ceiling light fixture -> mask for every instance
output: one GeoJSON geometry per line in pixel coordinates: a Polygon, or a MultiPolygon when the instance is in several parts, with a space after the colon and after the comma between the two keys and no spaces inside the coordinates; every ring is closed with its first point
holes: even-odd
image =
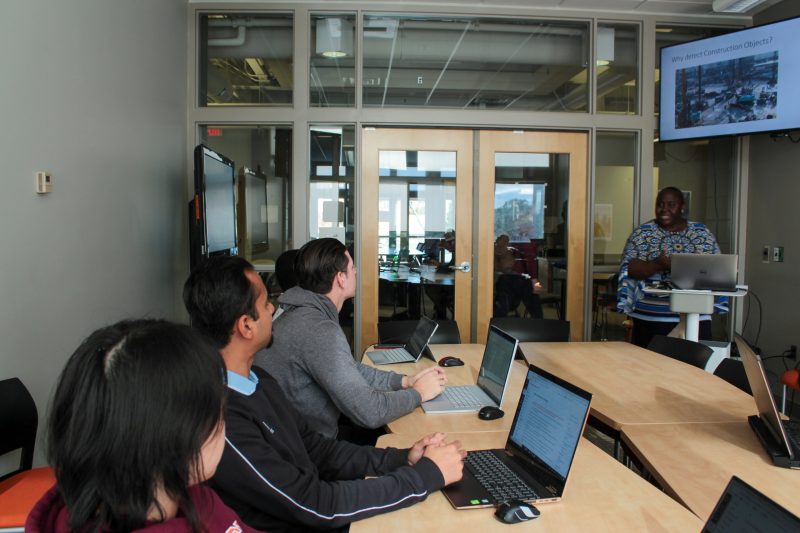
{"type": "Polygon", "coordinates": [[[736,13],[743,13],[764,2],[766,0],[713,0],[712,5],[713,12],[736,13]]]}
{"type": "Polygon", "coordinates": [[[342,18],[334,17],[330,18],[318,19],[316,27],[316,37],[315,50],[317,54],[330,58],[339,58],[353,55],[353,21],[342,18]]]}

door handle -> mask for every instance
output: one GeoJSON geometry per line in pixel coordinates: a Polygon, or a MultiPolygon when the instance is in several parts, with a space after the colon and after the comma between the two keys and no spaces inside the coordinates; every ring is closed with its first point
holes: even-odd
{"type": "Polygon", "coordinates": [[[460,264],[461,265],[455,266],[450,266],[450,269],[455,270],[456,270],[467,273],[471,271],[471,265],[469,262],[465,261],[460,264]]]}

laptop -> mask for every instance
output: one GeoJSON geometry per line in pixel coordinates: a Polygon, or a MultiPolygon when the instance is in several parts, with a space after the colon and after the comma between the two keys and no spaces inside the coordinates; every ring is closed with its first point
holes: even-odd
{"type": "Polygon", "coordinates": [[[685,290],[736,290],[738,257],[736,254],[705,254],[688,253],[671,255],[671,285],[675,288],[685,290]]]}
{"type": "Polygon", "coordinates": [[[401,347],[384,350],[378,350],[367,352],[367,355],[374,364],[379,365],[414,362],[418,361],[430,341],[438,326],[436,322],[428,318],[423,316],[416,325],[415,329],[407,343],[401,347]]]}
{"type": "Polygon", "coordinates": [[[800,468],[800,423],[781,419],[767,380],[760,357],[752,350],[747,342],[739,335],[735,335],[735,341],[739,351],[753,396],[757,406],[758,414],[748,417],[748,422],[775,465],[790,468],[800,468]]]}
{"type": "Polygon", "coordinates": [[[476,412],[485,406],[500,407],[507,385],[511,367],[518,344],[518,340],[495,326],[490,326],[482,362],[478,373],[477,384],[457,386],[449,386],[437,397],[421,404],[423,411],[427,414],[434,414],[468,412],[476,412]]]}
{"type": "Polygon", "coordinates": [[[734,475],[729,482],[703,528],[701,533],[741,533],[791,531],[800,531],[800,519],[754,488],[734,475]]]}
{"type": "Polygon", "coordinates": [[[588,417],[592,394],[530,364],[513,423],[504,449],[474,451],[467,454],[462,480],[441,490],[456,509],[463,509],[493,506],[514,499],[540,503],[558,501],[563,497],[576,450],[588,417]]]}

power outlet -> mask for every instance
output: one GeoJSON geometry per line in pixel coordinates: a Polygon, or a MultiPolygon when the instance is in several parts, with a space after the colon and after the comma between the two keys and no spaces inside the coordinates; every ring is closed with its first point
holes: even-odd
{"type": "Polygon", "coordinates": [[[765,245],[763,246],[762,255],[762,262],[765,263],[769,263],[770,261],[770,256],[771,250],[769,245],[765,245]]]}
{"type": "Polygon", "coordinates": [[[783,262],[784,258],[784,248],[782,247],[774,247],[773,250],[772,257],[772,261],[775,262],[783,262]]]}

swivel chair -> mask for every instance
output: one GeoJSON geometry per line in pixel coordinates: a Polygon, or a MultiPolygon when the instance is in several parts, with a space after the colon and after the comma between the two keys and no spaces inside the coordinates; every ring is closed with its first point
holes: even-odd
{"type": "MultiPolygon", "coordinates": [[[[567,342],[570,338],[570,322],[565,320],[506,317],[494,317],[490,319],[490,325],[495,326],[507,333],[516,338],[521,342],[567,342]]],[[[514,358],[522,359],[519,349],[514,358]]]]}
{"type": "MultiPolygon", "coordinates": [[[[380,343],[393,344],[405,344],[410,338],[418,322],[417,320],[393,320],[395,321],[378,322],[378,335],[380,343]]],[[[455,320],[436,320],[438,327],[436,331],[431,339],[430,344],[460,344],[461,340],[458,325],[455,320]]]]}
{"type": "Polygon", "coordinates": [[[713,350],[706,345],[689,340],[661,335],[654,335],[647,347],[647,349],[697,367],[704,369],[710,358],[713,354],[713,350]]]}

